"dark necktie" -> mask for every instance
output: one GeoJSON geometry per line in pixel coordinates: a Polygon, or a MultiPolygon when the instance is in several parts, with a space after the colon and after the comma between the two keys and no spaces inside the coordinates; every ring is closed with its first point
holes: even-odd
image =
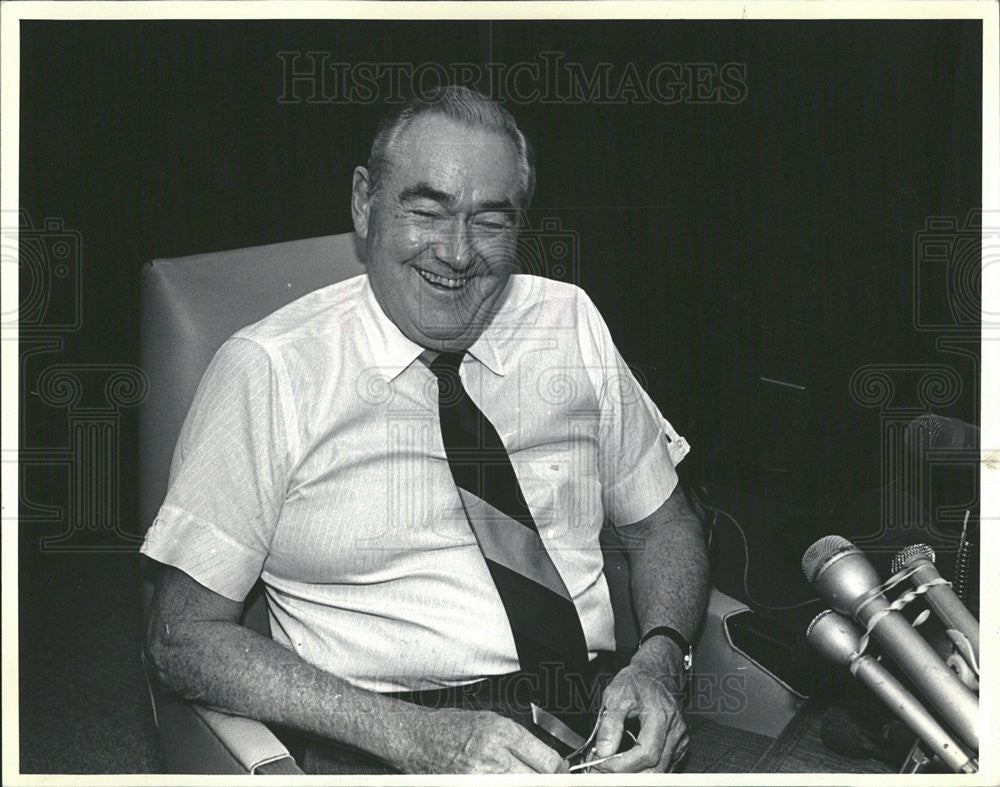
{"type": "Polygon", "coordinates": [[[588,664],[586,639],[571,596],[544,546],[520,488],[510,458],[494,426],[469,397],[458,374],[463,354],[443,353],[432,360],[423,357],[437,378],[441,432],[448,463],[472,528],[509,619],[521,669],[537,680],[532,692],[532,700],[579,732],[590,724],[589,716],[580,713],[582,679],[588,664]]]}

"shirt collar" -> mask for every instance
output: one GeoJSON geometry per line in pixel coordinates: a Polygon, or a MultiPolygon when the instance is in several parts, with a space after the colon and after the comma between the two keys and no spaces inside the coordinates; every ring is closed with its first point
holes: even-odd
{"type": "MultiPolygon", "coordinates": [[[[361,295],[361,308],[360,312],[363,328],[368,338],[377,370],[389,381],[393,380],[420,356],[424,348],[407,338],[385,313],[375,297],[369,280],[366,275],[361,295]]],[[[489,337],[489,325],[467,352],[494,373],[501,376],[506,374],[495,341],[489,337]]]]}
{"type": "Polygon", "coordinates": [[[473,345],[469,348],[468,353],[489,369],[490,371],[499,376],[505,375],[505,370],[498,352],[495,339],[489,337],[490,326],[487,327],[473,345]]]}

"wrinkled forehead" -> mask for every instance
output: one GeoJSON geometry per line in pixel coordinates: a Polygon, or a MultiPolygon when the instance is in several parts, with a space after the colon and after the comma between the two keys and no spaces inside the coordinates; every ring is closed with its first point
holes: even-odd
{"type": "Polygon", "coordinates": [[[520,202],[522,189],[520,161],[515,143],[505,133],[456,121],[444,116],[431,114],[418,117],[396,134],[387,147],[385,171],[388,186],[397,191],[410,188],[417,184],[426,184],[445,193],[454,195],[457,200],[493,200],[506,199],[515,204],[520,202]]]}

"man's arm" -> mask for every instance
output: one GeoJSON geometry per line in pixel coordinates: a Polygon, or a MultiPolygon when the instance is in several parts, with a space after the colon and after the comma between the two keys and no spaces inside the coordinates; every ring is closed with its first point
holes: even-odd
{"type": "MultiPolygon", "coordinates": [[[[668,625],[678,630],[689,642],[693,641],[707,602],[709,587],[708,556],[703,526],[678,484],[666,502],[649,517],[631,526],[619,530],[629,554],[632,598],[642,633],[659,625],[668,625]]],[[[632,660],[645,659],[662,666],[665,654],[672,669],[680,665],[683,656],[678,646],[667,637],[654,637],[641,647],[632,660]]]]}
{"type": "Polygon", "coordinates": [[[312,666],[276,642],[238,624],[242,605],[207,589],[178,568],[161,567],[146,633],[146,648],[157,678],[165,687],[187,698],[220,710],[296,728],[368,751],[402,772],[561,772],[567,767],[559,755],[513,721],[492,713],[457,710],[428,710],[355,687],[348,682],[312,666]]]}
{"type": "MultiPolygon", "coordinates": [[[[619,530],[629,556],[632,598],[642,633],[663,624],[677,629],[688,641],[692,641],[705,608],[709,586],[707,551],[702,526],[678,484],[668,499],[649,517],[619,530]]],[[[638,716],[641,726],[637,746],[602,766],[602,770],[626,772],[668,770],[675,751],[682,751],[686,744],[686,728],[675,697],[683,679],[683,653],[668,636],[654,636],[645,642],[634,655],[630,664],[613,679],[604,695],[605,710],[598,735],[597,755],[604,758],[618,750],[626,718],[638,716]]]]}

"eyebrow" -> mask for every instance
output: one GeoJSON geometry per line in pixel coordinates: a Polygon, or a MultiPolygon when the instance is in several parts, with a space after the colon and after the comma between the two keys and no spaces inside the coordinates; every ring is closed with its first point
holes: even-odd
{"type": "Polygon", "coordinates": [[[401,191],[398,198],[401,202],[405,202],[416,199],[430,199],[447,206],[454,204],[455,200],[454,195],[436,188],[425,182],[421,182],[412,186],[408,186],[401,191]]]}
{"type": "MultiPolygon", "coordinates": [[[[404,188],[399,194],[398,198],[400,202],[406,202],[416,199],[429,199],[437,202],[447,207],[454,205],[456,199],[454,195],[436,188],[425,182],[420,182],[414,185],[404,188]]],[[[489,211],[515,211],[515,206],[507,197],[497,200],[489,200],[477,205],[476,212],[489,211]]]]}
{"type": "Polygon", "coordinates": [[[515,211],[515,206],[509,199],[503,198],[505,199],[486,201],[479,205],[479,211],[490,211],[494,210],[499,211],[515,211]]]}

